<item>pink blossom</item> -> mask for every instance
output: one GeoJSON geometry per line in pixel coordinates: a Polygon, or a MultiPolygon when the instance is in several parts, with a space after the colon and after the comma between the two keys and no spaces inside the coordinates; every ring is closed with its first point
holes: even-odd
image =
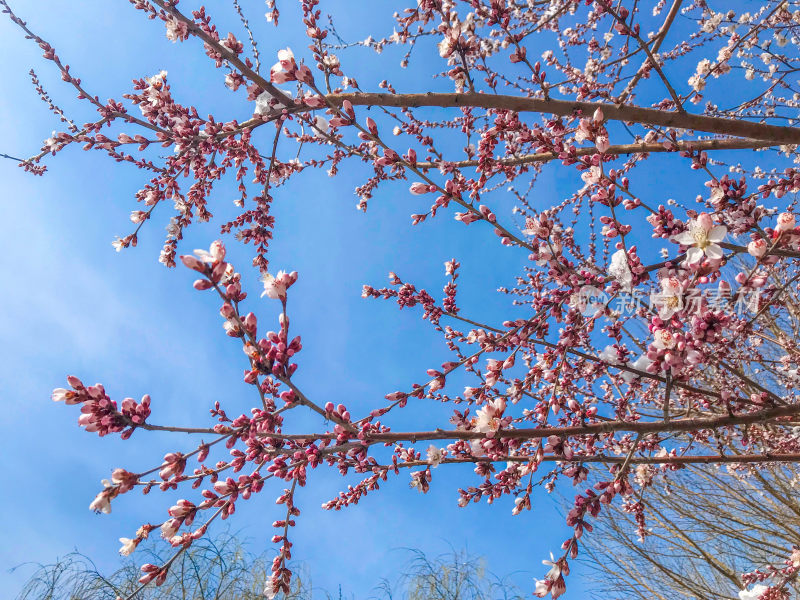
{"type": "Polygon", "coordinates": [[[582,172],[581,175],[582,180],[587,184],[595,184],[599,182],[602,177],[602,169],[598,166],[593,166],[588,169],[582,172]]]}
{"type": "Polygon", "coordinates": [[[279,271],[276,277],[268,273],[264,274],[261,279],[264,286],[264,290],[261,295],[262,297],[266,296],[273,299],[277,299],[286,300],[286,291],[297,279],[297,273],[295,272],[288,274],[283,271],[279,271]]]}
{"type": "Polygon", "coordinates": [[[795,216],[791,213],[787,212],[783,212],[778,216],[777,220],[776,231],[783,232],[788,231],[794,229],[795,225],[795,216]]]}
{"type": "Polygon", "coordinates": [[[430,190],[428,184],[421,182],[415,182],[410,186],[409,190],[412,194],[416,195],[427,194],[430,190]]]}
{"type": "Polygon", "coordinates": [[[767,243],[764,239],[759,238],[750,242],[747,247],[748,253],[752,256],[756,258],[760,258],[765,255],[768,248],[767,243]]]}
{"type": "Polygon", "coordinates": [[[294,56],[290,48],[286,48],[278,51],[278,62],[273,65],[270,71],[271,81],[278,84],[296,80],[297,78],[296,74],[297,66],[294,56]]]}
{"type": "Polygon", "coordinates": [[[610,148],[610,143],[608,137],[604,136],[598,136],[595,141],[595,145],[600,153],[604,153],[610,148]]]}
{"type": "Polygon", "coordinates": [[[477,213],[469,211],[471,212],[457,213],[454,218],[459,221],[467,225],[476,221],[481,220],[481,216],[477,213]]]}
{"type": "Polygon", "coordinates": [[[187,24],[173,16],[169,16],[165,21],[166,29],[166,37],[174,43],[178,41],[182,41],[187,39],[189,34],[187,24]]]}
{"type": "Polygon", "coordinates": [[[200,261],[212,265],[218,264],[224,260],[226,252],[224,245],[219,239],[211,244],[210,248],[208,251],[201,249],[195,249],[194,253],[200,261]]]}
{"type": "Polygon", "coordinates": [[[677,342],[674,335],[666,329],[657,329],[654,333],[654,337],[653,346],[659,349],[671,349],[675,348],[677,342]]]}

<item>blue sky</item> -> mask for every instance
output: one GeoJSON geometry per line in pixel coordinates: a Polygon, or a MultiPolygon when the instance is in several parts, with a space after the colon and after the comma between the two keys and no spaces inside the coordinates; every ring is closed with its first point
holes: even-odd
{"type": "MultiPolygon", "coordinates": [[[[160,522],[173,496],[154,492],[145,497],[131,493],[114,501],[112,515],[95,515],[86,508],[114,467],[143,470],[156,464],[167,450],[191,450],[193,440],[139,431],[129,442],[87,434],[77,427],[77,410],[50,402],[50,392],[73,373],[88,383],[103,382],[113,398],[153,396],[152,423],[206,426],[208,408],[219,399],[230,415],[247,411],[255,399],[241,380],[245,362],[239,344],[223,335],[215,298],[192,290],[189,270],[164,268],[156,262],[169,214],[162,212],[146,226],[136,249],[115,254],[110,241],[131,231],[128,217],[145,176],[135,169],[74,148],[47,162],[50,171],[41,179],[25,174],[11,161],[1,161],[0,250],[8,281],[0,300],[0,335],[4,350],[0,366],[3,450],[0,461],[8,485],[0,500],[5,539],[17,542],[0,546],[0,588],[16,592],[32,569],[8,570],[23,561],[48,562],[76,548],[107,569],[117,565],[118,537],[130,537],[142,521],[160,522]]],[[[275,193],[276,232],[270,255],[272,269],[298,270],[301,278],[290,295],[292,330],[304,337],[297,382],[317,402],[344,402],[355,415],[373,407],[384,394],[425,379],[424,371],[450,359],[444,344],[417,312],[360,297],[362,284],[385,286],[389,270],[439,296],[445,282],[443,262],[454,257],[461,261],[461,305],[465,315],[478,314],[493,324],[521,314],[495,288],[512,284],[527,258],[446,217],[412,228],[409,217],[428,201],[408,195],[406,184],[381,188],[366,215],[356,211],[353,188],[364,180],[363,171],[350,165],[334,180],[320,172],[306,173],[295,185],[275,193]]],[[[315,586],[365,597],[382,576],[392,579],[399,547],[415,547],[431,555],[462,547],[487,558],[489,570],[512,578],[524,590],[532,590],[531,578],[545,574],[540,562],[570,534],[554,500],[537,493],[534,510],[512,518],[512,499],[458,509],[456,489],[477,482],[470,468],[438,469],[425,497],[408,487],[407,473],[389,481],[357,506],[341,512],[324,512],[318,507],[352,481],[320,468],[295,500],[303,512],[292,535],[295,558],[306,564],[315,586]]],[[[159,26],[123,2],[85,0],[77,5],[48,0],[33,3],[17,0],[11,5],[48,41],[94,94],[119,99],[130,89],[130,80],[167,69],[175,98],[222,119],[247,118],[253,110],[241,94],[230,94],[196,43],[170,44],[159,26]]],[[[37,98],[26,73],[33,66],[55,100],[81,123],[94,117],[8,19],[0,19],[0,52],[14,59],[0,62],[0,152],[30,156],[60,123],[37,98]]],[[[256,551],[267,547],[277,513],[270,487],[259,497],[238,504],[233,529],[244,527],[256,551]]],[[[243,274],[251,295],[246,307],[259,315],[262,328],[277,327],[277,302],[258,299],[257,275],[249,266],[249,250],[228,238],[229,258],[243,274]]],[[[261,36],[262,61],[270,65],[277,49],[290,45],[300,57],[305,43],[290,27],[272,28],[262,22],[263,2],[248,14],[261,36]]],[[[218,218],[210,225],[193,226],[181,247],[182,254],[216,240],[221,219],[233,213],[231,186],[221,186],[211,201],[218,218]]],[[[387,66],[397,72],[398,57],[363,54],[357,71],[362,88],[375,89],[387,66]]],[[[391,32],[391,10],[381,7],[382,21],[369,15],[337,25],[345,39],[364,39],[358,30],[391,32]]],[[[537,184],[556,201],[579,185],[576,171],[548,169],[537,184]]],[[[420,403],[410,405],[395,423],[434,422],[443,409],[420,403]]],[[[392,80],[410,91],[449,86],[408,72],[392,80]]],[[[662,200],[680,191],[664,166],[651,172],[662,200]]],[[[225,2],[213,11],[222,32],[236,27],[232,10],[225,2]]],[[[566,599],[583,597],[580,565],[569,580],[566,599]]],[[[321,427],[320,419],[310,415],[296,426],[321,427]]],[[[291,21],[294,3],[282,6],[284,25],[291,21]]]]}

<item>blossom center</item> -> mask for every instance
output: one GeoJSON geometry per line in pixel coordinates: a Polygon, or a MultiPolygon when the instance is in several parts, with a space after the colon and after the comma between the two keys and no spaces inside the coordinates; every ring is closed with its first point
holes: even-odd
{"type": "Polygon", "coordinates": [[[698,226],[692,228],[690,232],[694,239],[698,247],[702,249],[709,245],[708,232],[702,227],[698,226]]]}

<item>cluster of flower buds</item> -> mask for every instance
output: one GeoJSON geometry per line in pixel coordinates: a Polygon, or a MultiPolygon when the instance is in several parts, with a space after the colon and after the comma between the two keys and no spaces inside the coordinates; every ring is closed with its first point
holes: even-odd
{"type": "Polygon", "coordinates": [[[168,541],[174,546],[180,545],[184,541],[181,536],[176,535],[181,526],[187,526],[191,525],[199,508],[191,502],[187,500],[181,499],[167,511],[171,518],[165,521],[161,526],[161,536],[168,541]]]}
{"type": "Polygon", "coordinates": [[[230,276],[228,270],[229,264],[224,261],[226,253],[224,244],[218,240],[212,243],[209,251],[198,249],[194,250],[195,256],[187,255],[179,256],[185,266],[202,274],[208,278],[195,281],[194,287],[199,290],[211,289],[216,284],[224,284],[230,276]]]}
{"type": "Polygon", "coordinates": [[[536,580],[536,584],[534,594],[538,597],[543,597],[550,593],[555,600],[566,591],[566,586],[564,576],[569,574],[569,566],[565,556],[555,560],[551,552],[550,560],[543,560],[542,563],[550,568],[544,580],[536,580]]]}
{"type": "Polygon", "coordinates": [[[272,82],[278,84],[294,81],[299,81],[309,84],[313,84],[313,76],[310,69],[305,65],[298,66],[295,60],[293,53],[289,47],[278,51],[278,62],[273,65],[270,71],[270,77],[272,82]]]}
{"type": "Polygon", "coordinates": [[[289,342],[286,329],[282,328],[279,332],[268,332],[265,339],[259,340],[259,346],[262,352],[262,356],[270,361],[272,373],[277,376],[284,376],[289,377],[294,374],[298,367],[297,363],[291,363],[290,360],[294,355],[302,349],[301,336],[296,336],[289,342]]]}
{"type": "Polygon", "coordinates": [[[597,148],[600,153],[607,151],[610,145],[607,132],[603,124],[604,120],[604,114],[599,107],[594,113],[591,119],[585,118],[581,119],[575,133],[575,142],[580,143],[588,139],[594,141],[597,148]]]}
{"type": "Polygon", "coordinates": [[[139,583],[145,585],[155,581],[156,585],[159,586],[163,584],[166,579],[168,572],[168,567],[162,567],[148,563],[140,568],[143,574],[139,579],[139,583]]]}
{"type": "Polygon", "coordinates": [[[288,528],[294,526],[296,522],[293,518],[300,515],[300,511],[293,503],[293,492],[287,488],[276,500],[276,504],[284,504],[286,508],[286,518],[273,522],[273,527],[282,531],[272,537],[272,542],[282,544],[273,561],[272,568],[272,575],[265,585],[264,596],[271,599],[281,592],[288,594],[290,590],[291,572],[286,566],[291,557],[291,550],[292,544],[288,539],[287,532],[288,528]]]}
{"type": "Polygon", "coordinates": [[[69,376],[68,382],[72,389],[56,388],[52,393],[53,402],[63,401],[67,404],[81,404],[81,415],[78,420],[80,426],[85,427],[87,432],[97,432],[101,437],[111,433],[121,433],[122,439],[128,439],[136,427],[144,424],[150,413],[150,395],[144,395],[141,402],[137,402],[131,398],[123,399],[122,410],[118,410],[117,405],[106,393],[103,385],[98,383],[93,386],[85,387],[77,377],[69,376]]]}

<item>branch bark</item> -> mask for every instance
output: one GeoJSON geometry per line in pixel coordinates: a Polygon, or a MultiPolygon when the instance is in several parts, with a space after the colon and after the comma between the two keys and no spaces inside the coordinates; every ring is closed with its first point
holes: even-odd
{"type": "MultiPolygon", "coordinates": [[[[638,143],[611,146],[603,153],[606,155],[622,155],[687,151],[730,150],[767,148],[778,144],[770,141],[741,139],[715,139],[713,140],[679,141],[674,148],[668,148],[659,143],[636,142],[638,143]]],[[[515,157],[499,158],[492,163],[507,166],[515,166],[533,163],[545,163],[562,157],[549,151],[515,157]]],[[[477,160],[464,160],[447,163],[457,168],[477,166],[481,163],[477,160]]],[[[574,156],[589,156],[599,153],[594,146],[576,149],[574,156]]],[[[416,164],[420,168],[438,168],[440,162],[421,162],[416,164]]]]}
{"type": "Polygon", "coordinates": [[[354,105],[369,106],[387,106],[403,108],[426,107],[472,107],[552,114],[560,116],[590,115],[600,108],[606,119],[714,133],[785,144],[800,143],[800,129],[734,119],[664,111],[655,109],[603,103],[540,99],[475,93],[425,93],[403,94],[365,93],[347,93],[343,94],[330,94],[325,97],[330,103],[340,105],[347,99],[354,105]]]}

